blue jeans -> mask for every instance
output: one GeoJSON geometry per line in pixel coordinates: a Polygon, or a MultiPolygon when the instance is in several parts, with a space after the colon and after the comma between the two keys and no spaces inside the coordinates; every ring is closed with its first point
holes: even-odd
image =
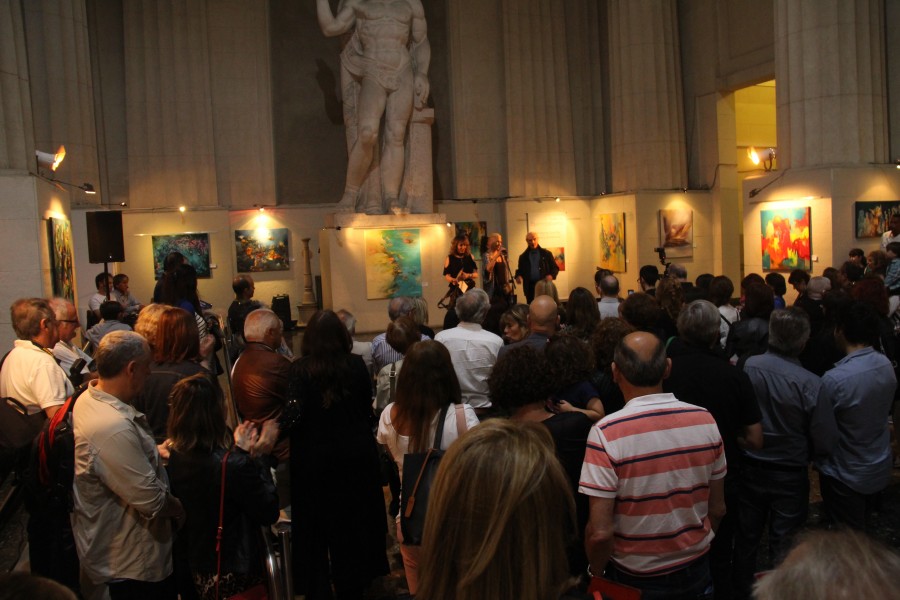
{"type": "Polygon", "coordinates": [[[646,577],[635,576],[620,570],[611,562],[606,569],[606,575],[608,579],[640,589],[642,600],[713,600],[713,585],[709,562],[709,557],[705,554],[694,562],[676,571],[662,575],[646,577]]]}
{"type": "Polygon", "coordinates": [[[749,598],[757,567],[757,556],[761,537],[768,521],[768,539],[774,564],[781,561],[789,549],[794,535],[806,523],[809,506],[809,482],[807,469],[780,470],[752,465],[742,464],[740,474],[740,489],[738,505],[727,509],[738,513],[738,528],[735,544],[735,556],[734,567],[738,598],[749,598]]]}

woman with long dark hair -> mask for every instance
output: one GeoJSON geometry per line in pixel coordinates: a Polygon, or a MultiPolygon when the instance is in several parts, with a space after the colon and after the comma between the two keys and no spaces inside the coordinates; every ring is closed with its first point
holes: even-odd
{"type": "Polygon", "coordinates": [[[181,308],[192,315],[197,324],[198,335],[201,345],[200,352],[202,364],[207,368],[221,373],[220,368],[215,362],[215,338],[211,335],[208,324],[204,316],[202,304],[199,297],[197,273],[193,266],[186,262],[175,267],[165,280],[162,292],[164,303],[181,308]]]}
{"type": "Polygon", "coordinates": [[[302,402],[303,413],[291,432],[291,473],[293,576],[296,593],[305,595],[308,600],[332,597],[331,585],[338,600],[360,599],[373,578],[388,572],[385,538],[386,529],[379,457],[372,429],[374,423],[371,380],[362,358],[351,353],[352,341],[346,328],[333,311],[323,310],[313,315],[306,328],[301,345],[301,358],[292,364],[290,393],[302,402]]]}
{"type": "Polygon", "coordinates": [[[566,322],[562,332],[572,335],[585,342],[589,340],[600,321],[600,315],[597,302],[592,293],[584,287],[578,287],[571,291],[566,306],[566,322]]]}
{"type": "Polygon", "coordinates": [[[460,286],[461,282],[465,284],[467,289],[474,286],[478,275],[477,265],[470,250],[470,242],[468,236],[464,233],[456,235],[452,240],[444,266],[443,275],[450,287],[448,295],[453,297],[448,304],[448,308],[444,321],[443,328],[448,329],[456,326],[459,321],[454,309],[456,296],[465,291],[460,286]]]}
{"type": "MultiPolygon", "coordinates": [[[[463,411],[468,430],[479,424],[479,419],[470,405],[461,403],[460,386],[447,349],[441,343],[433,341],[417,342],[409,348],[404,359],[404,370],[400,372],[395,393],[395,402],[388,405],[382,413],[378,428],[377,441],[387,446],[402,476],[404,454],[422,452],[432,447],[438,426],[442,428],[441,450],[445,449],[459,437],[456,411],[463,411]],[[443,423],[437,423],[442,409],[456,404],[456,409],[448,411],[443,423]]],[[[397,532],[410,592],[413,596],[417,592],[419,547],[403,544],[399,514],[397,516],[397,532]]]]}

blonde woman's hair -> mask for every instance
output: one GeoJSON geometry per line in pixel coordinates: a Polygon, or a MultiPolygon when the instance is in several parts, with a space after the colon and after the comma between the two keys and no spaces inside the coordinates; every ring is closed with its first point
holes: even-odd
{"type": "Polygon", "coordinates": [[[153,303],[146,306],[139,313],[138,318],[134,326],[134,331],[144,337],[147,341],[151,348],[155,348],[158,334],[158,326],[161,315],[166,309],[171,308],[169,305],[153,303]]]}
{"type": "Polygon", "coordinates": [[[429,315],[427,303],[422,296],[412,297],[414,307],[410,315],[415,321],[417,325],[427,325],[429,317],[429,315]]]}
{"type": "Polygon", "coordinates": [[[554,282],[543,279],[536,283],[535,288],[534,297],[545,295],[552,297],[558,307],[560,303],[557,287],[554,282]]]}
{"type": "Polygon", "coordinates": [[[567,478],[557,458],[549,431],[538,423],[516,423],[495,419],[475,427],[451,445],[440,466],[431,493],[423,538],[418,597],[434,600],[545,600],[559,597],[567,586],[568,570],[566,547],[575,534],[575,507],[567,478]]]}

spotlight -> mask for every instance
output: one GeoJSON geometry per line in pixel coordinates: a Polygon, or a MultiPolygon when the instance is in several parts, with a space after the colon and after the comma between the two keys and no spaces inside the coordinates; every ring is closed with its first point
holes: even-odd
{"type": "Polygon", "coordinates": [[[186,207],[182,205],[183,206],[179,206],[178,210],[182,213],[185,213],[186,211],[186,207]]]}
{"type": "Polygon", "coordinates": [[[766,172],[772,170],[776,156],[776,150],[770,147],[770,148],[763,150],[757,150],[754,146],[750,146],[747,150],[748,157],[754,165],[762,165],[766,172]]]}
{"type": "Polygon", "coordinates": [[[38,167],[39,171],[41,168],[55,172],[63,161],[66,155],[65,147],[61,145],[55,154],[44,152],[37,150],[35,152],[38,167]]]}
{"type": "Polygon", "coordinates": [[[119,206],[123,207],[127,207],[127,202],[123,201],[121,202],[119,202],[119,206]]]}
{"type": "Polygon", "coordinates": [[[96,192],[92,184],[86,182],[81,186],[79,186],[85,193],[90,195],[94,195],[97,193],[96,192]]]}
{"type": "Polygon", "coordinates": [[[560,198],[561,197],[556,197],[555,200],[555,202],[559,203],[561,201],[560,198]]]}
{"type": "Polygon", "coordinates": [[[894,160],[897,169],[900,169],[900,158],[898,158],[894,160]]]}
{"type": "Polygon", "coordinates": [[[448,221],[447,223],[446,221],[446,225],[448,228],[452,227],[452,223],[448,221]]]}

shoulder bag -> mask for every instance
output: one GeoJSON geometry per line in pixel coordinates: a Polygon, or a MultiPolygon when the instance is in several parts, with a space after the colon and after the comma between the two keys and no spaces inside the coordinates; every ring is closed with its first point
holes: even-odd
{"type": "MultiPolygon", "coordinates": [[[[0,398],[0,454],[15,454],[24,448],[29,447],[40,432],[47,419],[43,410],[33,414],[28,414],[27,409],[21,402],[11,397],[0,398]]],[[[8,355],[8,352],[0,362],[0,371],[8,355]]]]}

